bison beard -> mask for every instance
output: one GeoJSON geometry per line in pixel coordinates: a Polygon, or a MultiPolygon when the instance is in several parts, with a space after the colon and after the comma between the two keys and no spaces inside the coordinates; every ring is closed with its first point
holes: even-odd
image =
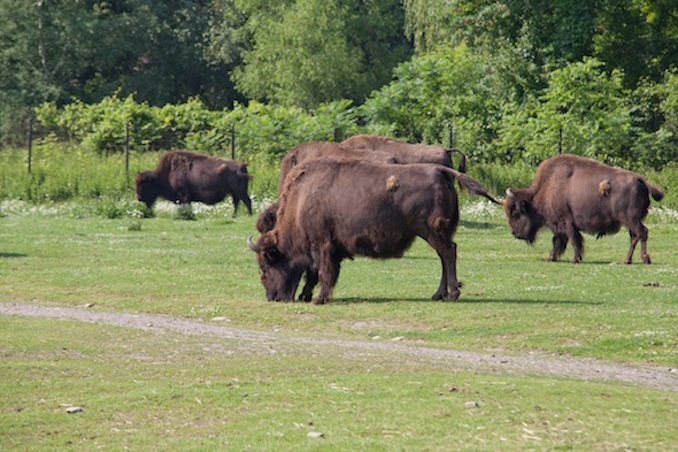
{"type": "Polygon", "coordinates": [[[274,229],[262,234],[256,245],[249,243],[257,258],[268,300],[292,300],[302,274],[306,271],[311,281],[302,294],[302,299],[310,299],[313,287],[318,280],[322,287],[314,303],[321,304],[327,302],[338,277],[342,260],[357,255],[379,258],[401,258],[417,236],[427,241],[440,257],[442,269],[440,284],[431,299],[456,300],[460,294],[456,271],[456,244],[451,240],[459,219],[456,193],[453,186],[454,178],[458,176],[471,192],[491,198],[478,182],[453,170],[437,165],[387,165],[347,159],[324,159],[310,161],[295,167],[287,176],[276,215],[277,219],[274,229]]]}
{"type": "Polygon", "coordinates": [[[530,187],[525,189],[515,190],[508,189],[504,209],[514,237],[533,243],[540,228],[547,226],[554,232],[553,249],[546,260],[555,261],[564,253],[569,240],[574,250],[573,263],[581,262],[583,253],[583,239],[580,230],[600,236],[617,233],[622,225],[628,228],[630,236],[630,248],[623,263],[630,264],[637,242],[641,242],[641,260],[648,264],[652,261],[647,251],[648,229],[641,223],[647,214],[650,203],[649,196],[658,201],[664,197],[660,189],[650,184],[640,175],[630,171],[608,166],[593,160],[565,154],[548,159],[541,164],[530,187]]]}

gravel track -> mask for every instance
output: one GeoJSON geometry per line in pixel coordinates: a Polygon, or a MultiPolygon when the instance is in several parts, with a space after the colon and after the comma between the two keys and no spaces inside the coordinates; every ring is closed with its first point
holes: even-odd
{"type": "Polygon", "coordinates": [[[330,349],[334,352],[348,353],[379,354],[415,364],[419,362],[451,369],[520,375],[526,374],[600,381],[619,382],[668,391],[678,391],[678,369],[658,366],[634,366],[591,359],[533,353],[528,355],[504,355],[450,350],[409,345],[396,342],[379,340],[367,341],[317,338],[265,332],[188,320],[159,315],[103,312],[90,308],[45,307],[36,305],[5,303],[0,302],[0,315],[59,319],[145,330],[168,332],[201,337],[232,340],[251,349],[262,349],[299,350],[301,345],[307,353],[324,353],[330,349]]]}

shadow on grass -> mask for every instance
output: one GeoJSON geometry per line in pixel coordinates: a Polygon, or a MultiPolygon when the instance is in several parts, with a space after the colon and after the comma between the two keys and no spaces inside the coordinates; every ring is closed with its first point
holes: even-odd
{"type": "Polygon", "coordinates": [[[614,266],[617,265],[621,266],[626,265],[621,262],[612,261],[592,260],[587,260],[585,259],[578,263],[574,264],[570,260],[566,259],[561,259],[555,262],[548,261],[544,257],[543,262],[547,265],[558,265],[575,266],[579,265],[583,266],[590,265],[614,266]]]}
{"type": "Polygon", "coordinates": [[[389,303],[402,301],[407,302],[454,304],[494,303],[501,304],[508,304],[561,305],[598,305],[602,304],[601,302],[589,301],[563,300],[551,300],[547,301],[543,300],[517,299],[477,298],[467,298],[463,295],[456,301],[434,301],[429,298],[390,298],[376,297],[372,298],[354,297],[349,297],[330,299],[330,303],[342,304],[379,303],[389,303]]]}
{"type": "Polygon", "coordinates": [[[483,222],[469,221],[463,220],[459,220],[459,226],[470,229],[483,230],[494,230],[503,227],[497,224],[483,222]]]}
{"type": "Polygon", "coordinates": [[[18,253],[6,253],[0,252],[0,259],[9,258],[16,258],[27,257],[27,255],[26,254],[18,253]]]}

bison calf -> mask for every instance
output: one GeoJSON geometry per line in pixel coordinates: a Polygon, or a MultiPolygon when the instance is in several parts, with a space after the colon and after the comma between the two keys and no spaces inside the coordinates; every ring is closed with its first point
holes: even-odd
{"type": "Polygon", "coordinates": [[[605,165],[594,160],[566,154],[550,158],[540,164],[530,188],[516,190],[508,189],[504,209],[514,236],[533,244],[540,227],[547,226],[554,232],[553,248],[548,257],[548,261],[556,261],[564,252],[569,240],[574,248],[573,263],[581,262],[583,251],[583,239],[581,231],[601,236],[618,232],[622,224],[628,228],[630,235],[630,248],[623,263],[630,264],[637,242],[641,241],[641,257],[643,262],[649,264],[651,259],[647,251],[648,229],[641,223],[647,214],[650,203],[649,196],[658,201],[664,197],[662,191],[648,182],[639,174],[626,170],[605,165]]]}
{"type": "Polygon", "coordinates": [[[182,204],[193,202],[201,202],[212,205],[222,201],[227,195],[231,194],[234,204],[234,217],[237,212],[239,202],[243,202],[247,208],[249,215],[252,215],[251,201],[248,195],[248,183],[250,179],[246,164],[233,160],[224,159],[187,151],[171,151],[162,155],[156,170],[140,172],[135,179],[137,198],[151,208],[158,197],[182,204]]]}

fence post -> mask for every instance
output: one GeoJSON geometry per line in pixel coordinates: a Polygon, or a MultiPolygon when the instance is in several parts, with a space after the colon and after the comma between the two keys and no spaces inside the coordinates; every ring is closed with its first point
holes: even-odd
{"type": "Polygon", "coordinates": [[[448,138],[449,146],[450,148],[454,148],[454,135],[453,126],[454,125],[450,124],[448,134],[448,138]]]}
{"type": "Polygon", "coordinates": [[[125,169],[127,178],[129,179],[129,121],[126,121],[125,124],[125,169]]]}
{"type": "Polygon", "coordinates": [[[235,125],[236,124],[232,123],[230,128],[231,138],[231,159],[235,161],[235,125]]]}
{"type": "Polygon", "coordinates": [[[561,154],[562,152],[562,128],[559,128],[558,137],[558,154],[561,154]]]}
{"type": "Polygon", "coordinates": [[[28,174],[31,174],[32,156],[32,134],[33,122],[33,118],[32,114],[29,118],[28,133],[27,139],[28,143],[27,168],[28,174]]]}

